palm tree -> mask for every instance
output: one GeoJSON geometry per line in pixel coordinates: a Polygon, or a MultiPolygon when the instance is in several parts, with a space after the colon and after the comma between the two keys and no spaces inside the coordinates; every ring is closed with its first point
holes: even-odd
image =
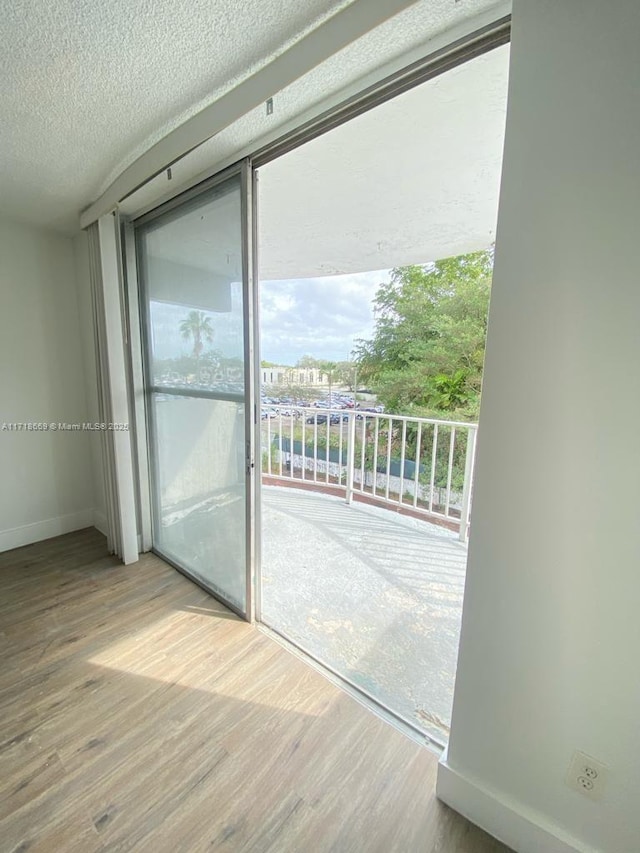
{"type": "Polygon", "coordinates": [[[329,384],[329,398],[331,401],[332,393],[332,389],[334,372],[337,367],[337,363],[332,361],[321,361],[318,366],[320,370],[328,376],[329,384]]]}
{"type": "Polygon", "coordinates": [[[196,362],[195,372],[197,382],[202,381],[200,375],[200,359],[204,346],[205,342],[211,343],[214,337],[214,333],[211,323],[211,318],[203,312],[196,310],[189,312],[186,318],[180,325],[180,331],[183,337],[186,341],[193,337],[193,356],[196,362]]]}
{"type": "Polygon", "coordinates": [[[180,325],[180,330],[182,337],[186,340],[193,338],[193,357],[199,360],[205,342],[211,343],[213,341],[214,333],[211,323],[211,319],[203,312],[195,310],[189,312],[186,318],[180,325]]]}

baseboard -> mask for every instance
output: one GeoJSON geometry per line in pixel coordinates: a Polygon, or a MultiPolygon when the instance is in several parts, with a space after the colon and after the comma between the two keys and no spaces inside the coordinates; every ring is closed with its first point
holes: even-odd
{"type": "Polygon", "coordinates": [[[93,510],[93,526],[100,532],[104,535],[108,537],[108,528],[107,519],[105,515],[101,512],[97,510],[93,510]]]}
{"type": "Polygon", "coordinates": [[[561,828],[545,820],[543,816],[525,808],[519,803],[499,793],[488,789],[477,781],[465,776],[449,766],[446,751],[439,762],[436,791],[438,799],[518,853],[599,853],[594,848],[586,846],[570,836],[561,828]]]}
{"type": "Polygon", "coordinates": [[[0,552],[2,552],[84,528],[94,526],[94,510],[90,509],[36,522],[26,525],[0,531],[0,552]]]}

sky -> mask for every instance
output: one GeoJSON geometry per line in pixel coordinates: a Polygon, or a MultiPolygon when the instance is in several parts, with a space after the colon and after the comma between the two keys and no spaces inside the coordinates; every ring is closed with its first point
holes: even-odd
{"type": "Polygon", "coordinates": [[[373,301],[380,283],[388,280],[389,270],[382,270],[362,273],[298,280],[262,281],[260,288],[261,359],[277,364],[293,365],[305,354],[320,359],[334,361],[348,360],[357,338],[371,338],[374,326],[373,301]]]}
{"type": "MultiPolygon", "coordinates": [[[[374,326],[373,301],[380,283],[388,280],[390,272],[385,270],[298,280],[264,281],[260,283],[260,358],[276,364],[293,365],[305,354],[322,360],[337,361],[348,360],[358,338],[371,339],[374,326]]],[[[192,339],[184,339],[180,332],[180,324],[194,306],[151,300],[151,333],[155,358],[163,359],[192,354],[192,339]]],[[[207,312],[213,331],[213,341],[205,344],[205,349],[214,348],[228,357],[243,357],[242,291],[240,282],[231,282],[230,287],[230,312],[207,312]]]]}

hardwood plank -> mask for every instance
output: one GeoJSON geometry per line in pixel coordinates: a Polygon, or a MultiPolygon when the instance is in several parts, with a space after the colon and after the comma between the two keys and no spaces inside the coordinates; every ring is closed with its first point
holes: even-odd
{"type": "Polygon", "coordinates": [[[104,539],[94,530],[85,530],[0,555],[0,818],[0,851],[148,851],[152,853],[210,850],[237,853],[350,853],[448,853],[503,853],[507,849],[434,799],[437,757],[385,723],[271,638],[241,620],[154,555],[144,555],[137,565],[125,567],[106,555],[104,539]]]}

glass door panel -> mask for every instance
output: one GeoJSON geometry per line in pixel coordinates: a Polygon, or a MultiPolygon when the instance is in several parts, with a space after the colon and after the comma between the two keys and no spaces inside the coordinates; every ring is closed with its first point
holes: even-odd
{"type": "Polygon", "coordinates": [[[240,610],[245,611],[245,571],[246,567],[244,407],[242,403],[155,393],[153,401],[157,441],[155,467],[158,487],[154,544],[159,551],[240,610]]]}
{"type": "Polygon", "coordinates": [[[248,361],[249,311],[245,216],[242,181],[239,174],[185,202],[136,225],[137,252],[141,290],[149,428],[153,549],[244,616],[249,609],[250,575],[247,543],[251,476],[251,432],[246,395],[248,361]]]}

